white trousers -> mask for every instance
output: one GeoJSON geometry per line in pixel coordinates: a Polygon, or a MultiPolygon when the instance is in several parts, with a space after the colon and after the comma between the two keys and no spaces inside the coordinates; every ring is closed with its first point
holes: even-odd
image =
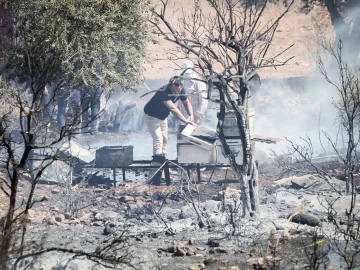
{"type": "Polygon", "coordinates": [[[167,117],[165,120],[157,119],[159,118],[149,116],[145,114],[145,122],[149,131],[150,135],[152,136],[153,142],[153,155],[165,155],[167,150],[168,134],[168,122],[167,117]]]}

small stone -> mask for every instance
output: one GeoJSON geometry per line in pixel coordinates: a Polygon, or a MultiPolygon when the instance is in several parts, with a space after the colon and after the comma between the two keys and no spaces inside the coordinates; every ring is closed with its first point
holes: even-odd
{"type": "Polygon", "coordinates": [[[211,257],[206,259],[202,262],[207,266],[211,264],[217,263],[218,261],[218,259],[214,257],[211,257]]]}
{"type": "Polygon", "coordinates": [[[121,196],[119,199],[120,202],[126,203],[130,202],[134,202],[134,197],[125,195],[126,196],[121,196]]]}
{"type": "Polygon", "coordinates": [[[72,217],[71,213],[67,213],[69,212],[65,213],[64,217],[66,218],[64,219],[71,219],[72,217]]]}
{"type": "Polygon", "coordinates": [[[92,226],[99,227],[103,226],[103,222],[99,221],[96,221],[92,223],[92,226]]]}
{"type": "Polygon", "coordinates": [[[212,249],[208,252],[211,254],[217,253],[221,254],[225,254],[229,252],[228,251],[226,248],[222,247],[216,247],[212,249]]]}
{"type": "Polygon", "coordinates": [[[60,222],[64,221],[65,220],[65,216],[63,214],[59,214],[55,217],[55,221],[60,222]]]}
{"type": "Polygon", "coordinates": [[[219,267],[218,270],[239,270],[241,269],[237,266],[227,266],[225,267],[224,265],[223,267],[219,267]]]}
{"type": "Polygon", "coordinates": [[[45,217],[43,220],[43,224],[44,223],[48,225],[57,225],[57,223],[54,217],[53,217],[47,216],[49,217],[45,217]]]}
{"type": "Polygon", "coordinates": [[[198,265],[193,265],[188,268],[188,270],[201,270],[205,269],[205,264],[196,264],[198,265]]]}
{"type": "Polygon", "coordinates": [[[174,222],[175,221],[175,217],[171,216],[168,216],[167,218],[170,222],[174,222]]]}
{"type": "Polygon", "coordinates": [[[102,213],[98,212],[100,213],[96,213],[94,216],[94,221],[103,221],[104,218],[102,213]]]}
{"type": "Polygon", "coordinates": [[[58,188],[53,188],[51,191],[52,194],[58,194],[62,191],[58,188]]]}
{"type": "Polygon", "coordinates": [[[212,238],[210,238],[209,237],[208,242],[207,244],[211,247],[219,247],[220,246],[219,241],[216,240],[212,238]]]}
{"type": "Polygon", "coordinates": [[[142,238],[141,239],[138,235],[137,237],[136,235],[135,240],[141,242],[143,241],[142,238]]]}
{"type": "Polygon", "coordinates": [[[165,199],[165,194],[161,193],[163,192],[157,191],[153,193],[152,196],[153,200],[157,201],[161,201],[161,200],[165,199]]]}
{"type": "Polygon", "coordinates": [[[91,224],[91,220],[90,215],[84,215],[86,216],[82,216],[80,219],[80,222],[84,224],[85,225],[89,225],[91,224]]]}
{"type": "Polygon", "coordinates": [[[114,232],[115,224],[110,223],[106,225],[103,232],[103,235],[108,235],[114,232]]]}
{"type": "Polygon", "coordinates": [[[71,225],[79,225],[80,224],[80,220],[76,219],[72,219],[68,221],[68,224],[71,225]]]}
{"type": "Polygon", "coordinates": [[[186,217],[183,211],[181,210],[178,217],[180,219],[185,219],[186,217]]]}

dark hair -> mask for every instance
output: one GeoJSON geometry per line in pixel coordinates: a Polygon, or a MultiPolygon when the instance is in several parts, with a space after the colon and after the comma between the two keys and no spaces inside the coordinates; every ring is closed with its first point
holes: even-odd
{"type": "Polygon", "coordinates": [[[178,87],[181,86],[182,86],[182,78],[179,76],[176,76],[172,77],[169,81],[170,84],[173,84],[178,87]]]}

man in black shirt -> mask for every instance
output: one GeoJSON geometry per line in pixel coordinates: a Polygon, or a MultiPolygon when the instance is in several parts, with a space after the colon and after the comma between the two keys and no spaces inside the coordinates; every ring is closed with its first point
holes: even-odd
{"type": "Polygon", "coordinates": [[[171,112],[176,117],[186,125],[189,124],[195,125],[193,115],[193,110],[191,105],[182,86],[182,82],[181,77],[177,76],[171,78],[168,84],[159,89],[151,99],[147,103],[144,108],[145,118],[145,122],[152,137],[153,141],[153,161],[158,162],[164,162],[166,153],[168,136],[168,125],[167,118],[171,112]],[[189,115],[189,119],[186,119],[175,104],[179,100],[181,100],[186,110],[189,115]]]}

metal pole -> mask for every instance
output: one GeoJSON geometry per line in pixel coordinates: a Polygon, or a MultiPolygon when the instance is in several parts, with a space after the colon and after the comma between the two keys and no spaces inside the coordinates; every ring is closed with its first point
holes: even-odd
{"type": "Polygon", "coordinates": [[[126,172],[124,167],[122,167],[122,171],[123,181],[126,181],[126,172]]]}
{"type": "Polygon", "coordinates": [[[188,167],[186,168],[188,177],[190,180],[190,168],[188,167]]]}
{"type": "Polygon", "coordinates": [[[116,187],[116,168],[112,168],[113,172],[113,175],[114,187],[116,187]]]}
{"type": "Polygon", "coordinates": [[[198,162],[196,165],[197,175],[198,181],[200,184],[201,178],[200,164],[198,162]]]}

